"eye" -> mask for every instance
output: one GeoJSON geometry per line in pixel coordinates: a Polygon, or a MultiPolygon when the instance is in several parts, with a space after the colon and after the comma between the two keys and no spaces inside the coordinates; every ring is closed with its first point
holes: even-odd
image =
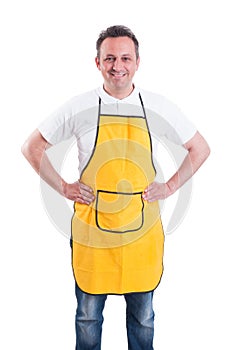
{"type": "Polygon", "coordinates": [[[129,58],[131,57],[124,57],[121,59],[125,62],[132,60],[129,58]]]}
{"type": "Polygon", "coordinates": [[[114,61],[114,57],[108,57],[103,60],[106,62],[113,62],[114,61]]]}

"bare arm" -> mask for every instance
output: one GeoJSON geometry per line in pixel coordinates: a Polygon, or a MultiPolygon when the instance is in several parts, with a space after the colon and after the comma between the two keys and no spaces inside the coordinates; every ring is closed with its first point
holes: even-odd
{"type": "Polygon", "coordinates": [[[53,145],[48,143],[37,129],[29,136],[29,137],[26,141],[22,147],[22,152],[25,157],[29,162],[34,169],[40,176],[44,180],[53,188],[59,193],[67,198],[81,203],[90,204],[94,199],[93,193],[91,188],[83,184],[78,181],[72,184],[66,183],[53,167],[45,151],[53,145]]]}
{"type": "Polygon", "coordinates": [[[206,141],[197,131],[193,138],[183,145],[187,149],[188,153],[177,172],[165,183],[154,182],[147,187],[143,195],[144,199],[150,202],[161,199],[164,199],[171,195],[183,185],[187,180],[191,178],[193,174],[197,171],[210,154],[210,149],[206,141]]]}

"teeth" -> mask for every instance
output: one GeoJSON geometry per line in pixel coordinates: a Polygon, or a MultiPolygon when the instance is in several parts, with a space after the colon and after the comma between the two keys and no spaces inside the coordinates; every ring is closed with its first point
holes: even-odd
{"type": "Polygon", "coordinates": [[[126,73],[113,73],[114,76],[122,76],[126,73]]]}

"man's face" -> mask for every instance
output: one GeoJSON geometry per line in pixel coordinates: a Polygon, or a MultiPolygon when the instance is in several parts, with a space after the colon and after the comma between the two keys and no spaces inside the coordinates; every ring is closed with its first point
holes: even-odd
{"type": "Polygon", "coordinates": [[[133,41],[128,37],[119,37],[115,38],[106,38],[102,43],[100,49],[100,57],[96,59],[96,64],[98,68],[101,72],[103,76],[104,80],[104,84],[105,90],[113,96],[117,94],[123,93],[128,94],[132,91],[132,80],[134,75],[138,68],[140,59],[136,57],[135,46],[133,41]]]}

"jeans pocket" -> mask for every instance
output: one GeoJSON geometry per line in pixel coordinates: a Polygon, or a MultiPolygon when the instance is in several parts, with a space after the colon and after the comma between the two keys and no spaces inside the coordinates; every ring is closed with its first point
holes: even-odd
{"type": "Polygon", "coordinates": [[[144,219],[144,203],[142,197],[142,192],[116,192],[100,190],[97,190],[96,207],[96,225],[100,230],[109,232],[114,233],[120,233],[133,232],[138,230],[142,227],[144,219]]]}

